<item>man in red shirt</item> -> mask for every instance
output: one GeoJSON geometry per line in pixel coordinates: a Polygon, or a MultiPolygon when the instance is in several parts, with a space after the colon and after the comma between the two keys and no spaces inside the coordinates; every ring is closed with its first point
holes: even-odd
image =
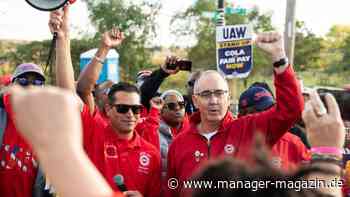
{"type": "MultiPolygon", "coordinates": [[[[94,164],[114,190],[124,190],[117,186],[115,179],[119,177],[123,177],[126,191],[123,195],[137,197],[143,196],[148,197],[156,197],[160,195],[160,153],[153,145],[147,142],[139,136],[135,128],[140,118],[141,101],[139,91],[136,86],[125,83],[114,84],[110,89],[108,95],[108,102],[106,106],[106,114],[109,119],[107,127],[104,120],[96,117],[97,112],[92,94],[93,87],[97,80],[102,67],[103,59],[106,55],[111,47],[119,46],[123,39],[123,34],[116,29],[110,31],[103,34],[101,46],[90,64],[99,66],[89,66],[82,72],[88,72],[91,79],[92,83],[88,83],[84,97],[89,99],[88,105],[84,105],[81,115],[83,126],[83,139],[84,147],[88,155],[94,164]]],[[[64,13],[57,11],[51,13],[50,18],[50,28],[52,32],[57,32],[58,36],[57,41],[66,43],[57,48],[58,53],[56,67],[57,79],[60,87],[73,91],[75,91],[74,82],[74,74],[70,57],[69,52],[68,10],[66,8],[64,13]]]]}
{"type": "MultiPolygon", "coordinates": [[[[14,116],[10,102],[10,95],[5,93],[1,98],[0,103],[0,110],[4,110],[3,112],[6,113],[6,120],[5,124],[5,128],[1,128],[0,135],[1,142],[0,143],[0,192],[1,196],[12,197],[31,197],[34,191],[33,189],[38,169],[38,164],[31,148],[26,141],[20,134],[15,127],[13,122],[14,116]]],[[[12,83],[24,87],[39,86],[43,86],[45,82],[44,74],[40,66],[30,63],[18,65],[12,77],[12,83]]],[[[5,116],[2,112],[1,116],[5,116]]]]}
{"type": "Polygon", "coordinates": [[[274,110],[264,112],[236,119],[228,111],[230,99],[228,93],[228,85],[224,78],[216,71],[205,71],[195,83],[193,101],[199,112],[192,115],[190,128],[178,135],[170,146],[168,156],[168,188],[167,196],[183,196],[189,191],[183,188],[183,181],[188,180],[199,167],[208,160],[222,156],[229,156],[249,161],[251,157],[254,137],[257,132],[260,132],[265,138],[266,143],[271,146],[275,144],[286,131],[300,118],[303,106],[302,95],[292,68],[287,62],[285,55],[282,36],[277,33],[272,32],[259,34],[256,41],[259,47],[271,55],[274,64],[275,82],[277,98],[276,107],[274,110]],[[172,178],[178,179],[178,186],[172,178]]]}
{"type": "MultiPolygon", "coordinates": [[[[287,171],[292,170],[311,159],[310,156],[311,156],[308,150],[298,136],[294,135],[288,131],[276,143],[272,148],[271,153],[271,162],[275,167],[280,168],[287,171]]],[[[274,99],[271,93],[267,89],[260,87],[251,86],[241,94],[239,101],[239,117],[241,117],[270,110],[274,110],[274,99]]]]}
{"type": "Polygon", "coordinates": [[[141,107],[138,89],[132,85],[124,83],[119,83],[112,86],[109,95],[109,107],[107,113],[110,119],[110,123],[106,128],[100,119],[95,119],[93,115],[90,115],[89,109],[85,106],[82,113],[83,126],[84,130],[84,146],[91,160],[107,180],[111,187],[118,191],[118,188],[113,178],[117,175],[124,177],[124,182],[128,190],[134,190],[139,192],[144,196],[159,196],[160,190],[160,160],[159,151],[152,145],[140,137],[134,129],[140,116],[140,111],[141,107]]]}

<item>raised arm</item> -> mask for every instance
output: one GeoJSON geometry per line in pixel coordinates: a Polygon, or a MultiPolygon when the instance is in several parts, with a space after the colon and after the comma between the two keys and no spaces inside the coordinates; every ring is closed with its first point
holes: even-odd
{"type": "Polygon", "coordinates": [[[69,24],[69,6],[65,6],[63,10],[57,10],[50,13],[49,28],[52,33],[57,32],[56,51],[56,80],[57,86],[75,92],[74,77],[74,72],[72,64],[70,48],[69,24]]]}
{"type": "Polygon", "coordinates": [[[91,61],[81,73],[78,79],[77,90],[78,93],[84,102],[84,103],[88,105],[91,113],[93,112],[95,107],[95,103],[93,97],[92,92],[100,74],[104,61],[107,55],[109,50],[113,47],[120,45],[124,38],[124,34],[117,29],[113,28],[112,30],[104,33],[101,41],[100,46],[95,56],[91,61]]]}
{"type": "Polygon", "coordinates": [[[150,102],[153,97],[157,96],[156,94],[164,79],[171,75],[175,74],[179,72],[179,67],[174,70],[167,69],[166,66],[168,64],[176,64],[179,58],[175,56],[168,56],[165,61],[163,65],[158,69],[154,71],[153,71],[151,75],[145,79],[144,83],[142,84],[140,88],[141,94],[141,103],[149,110],[151,106],[150,102]]]}
{"type": "Polygon", "coordinates": [[[297,120],[301,118],[301,114],[303,109],[303,100],[299,84],[292,67],[286,60],[286,57],[283,44],[283,39],[281,35],[274,32],[266,33],[259,34],[256,41],[258,46],[270,55],[273,63],[274,63],[274,82],[276,90],[276,103],[274,107],[267,111],[253,116],[251,124],[255,125],[254,130],[262,131],[265,134],[267,143],[272,146],[284,133],[294,125],[297,120]]]}

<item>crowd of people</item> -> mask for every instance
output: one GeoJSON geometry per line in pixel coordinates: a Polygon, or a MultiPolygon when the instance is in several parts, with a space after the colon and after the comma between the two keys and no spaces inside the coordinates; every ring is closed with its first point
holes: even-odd
{"type": "Polygon", "coordinates": [[[62,11],[54,11],[50,13],[49,26],[51,32],[57,32],[56,51],[56,87],[45,86],[46,78],[40,66],[32,63],[24,63],[18,66],[12,76],[9,86],[2,88],[0,103],[0,196],[11,197],[52,196],[52,195],[98,197],[107,196],[147,197],[224,196],[340,196],[348,190],[345,185],[329,187],[304,188],[298,191],[294,188],[261,188],[256,191],[246,188],[231,189],[227,188],[187,188],[183,183],[190,180],[235,181],[241,180],[258,181],[288,180],[293,181],[320,179],[326,181],[347,179],[343,172],[343,148],[345,141],[345,130],[338,106],[333,96],[327,93],[325,105],[315,91],[311,91],[307,94],[309,98],[305,104],[301,89],[292,66],[286,60],[282,36],[276,32],[259,33],[256,39],[256,45],[265,51],[273,63],[275,94],[265,83],[255,83],[240,95],[239,104],[239,113],[236,118],[229,110],[230,98],[228,83],[220,73],[213,70],[192,72],[186,84],[188,94],[182,95],[177,89],[170,89],[159,93],[159,87],[168,76],[177,74],[180,68],[170,69],[165,65],[174,64],[180,59],[175,56],[168,56],[161,67],[154,71],[140,71],[134,84],[122,82],[116,83],[109,81],[96,85],[107,54],[110,49],[123,44],[124,34],[115,28],[102,34],[100,45],[96,55],[81,73],[78,79],[74,79],[74,73],[70,52],[69,21],[69,5],[62,11]],[[302,119],[304,123],[306,132],[296,129],[295,124],[302,119]],[[169,184],[169,180],[178,180],[177,188],[169,184]]]}

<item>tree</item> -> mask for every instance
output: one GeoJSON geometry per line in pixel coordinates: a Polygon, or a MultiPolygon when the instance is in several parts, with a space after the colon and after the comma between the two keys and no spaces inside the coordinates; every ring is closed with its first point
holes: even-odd
{"type": "Polygon", "coordinates": [[[326,38],[324,42],[325,50],[323,54],[323,59],[324,57],[326,67],[326,71],[329,73],[339,73],[348,70],[348,62],[346,62],[348,57],[349,50],[350,44],[349,46],[348,40],[350,36],[350,26],[340,25],[336,25],[331,28],[329,32],[326,36],[326,38]]]}
{"type": "Polygon", "coordinates": [[[45,66],[48,55],[49,49],[51,42],[52,41],[46,40],[44,41],[34,41],[29,43],[19,44],[17,45],[15,50],[11,51],[6,54],[7,59],[10,61],[12,66],[14,67],[22,63],[28,62],[32,62],[36,64],[40,65],[44,68],[45,74],[48,78],[49,83],[52,82],[53,76],[53,69],[47,65],[46,64],[45,66]]]}
{"type": "Polygon", "coordinates": [[[128,78],[123,80],[130,80],[134,78],[137,72],[141,69],[150,66],[151,52],[147,47],[154,36],[155,38],[155,18],[160,8],[160,3],[155,0],[153,4],[148,1],[144,0],[139,3],[134,3],[134,1],[118,0],[86,0],[92,23],[95,25],[99,32],[96,34],[95,39],[100,39],[100,34],[110,29],[116,24],[125,34],[125,40],[118,50],[120,57],[121,70],[126,78],[128,78]]]}
{"type": "Polygon", "coordinates": [[[307,68],[319,68],[320,66],[321,51],[325,48],[322,44],[323,39],[319,37],[318,37],[307,28],[304,22],[300,21],[297,21],[296,28],[295,49],[294,64],[294,68],[296,68],[296,70],[304,70],[307,68]]]}
{"type": "Polygon", "coordinates": [[[350,65],[350,33],[344,40],[343,45],[339,48],[339,52],[342,54],[342,58],[340,62],[338,67],[339,69],[339,71],[349,71],[350,65]]]}
{"type": "MultiPolygon", "coordinates": [[[[196,39],[197,41],[195,45],[189,48],[187,57],[193,61],[193,67],[199,69],[216,69],[216,45],[215,34],[216,24],[212,17],[210,17],[210,13],[215,13],[216,9],[215,1],[209,0],[202,0],[196,2],[194,5],[182,13],[177,14],[172,21],[173,28],[172,32],[177,35],[181,39],[196,39]]],[[[252,24],[254,29],[256,32],[265,31],[269,31],[274,29],[271,24],[271,14],[261,14],[257,7],[247,14],[249,15],[227,14],[225,16],[226,24],[231,25],[248,23],[248,22],[252,24]]],[[[253,73],[260,68],[269,67],[270,63],[267,57],[261,50],[254,47],[254,66],[253,73]]]]}
{"type": "MultiPolygon", "coordinates": [[[[52,61],[52,65],[46,65],[46,63],[48,56],[49,49],[51,44],[51,40],[46,40],[42,41],[34,41],[29,43],[19,44],[15,47],[15,50],[11,50],[6,53],[5,54],[6,59],[11,62],[12,68],[22,63],[27,62],[32,62],[42,66],[48,79],[48,83],[52,83],[54,81],[55,71],[54,67],[55,65],[55,58],[53,53],[52,61]]],[[[83,39],[79,40],[75,39],[71,39],[71,51],[73,67],[75,72],[75,76],[76,80],[80,71],[80,55],[81,53],[97,46],[97,40],[93,39],[83,39]]]]}

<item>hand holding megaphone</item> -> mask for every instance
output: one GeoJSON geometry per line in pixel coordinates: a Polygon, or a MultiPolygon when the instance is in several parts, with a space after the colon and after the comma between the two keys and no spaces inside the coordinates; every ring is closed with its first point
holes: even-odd
{"type": "Polygon", "coordinates": [[[51,33],[57,33],[57,38],[60,39],[65,38],[69,38],[69,6],[66,6],[62,9],[56,10],[51,12],[50,14],[49,25],[48,23],[51,33]]]}

